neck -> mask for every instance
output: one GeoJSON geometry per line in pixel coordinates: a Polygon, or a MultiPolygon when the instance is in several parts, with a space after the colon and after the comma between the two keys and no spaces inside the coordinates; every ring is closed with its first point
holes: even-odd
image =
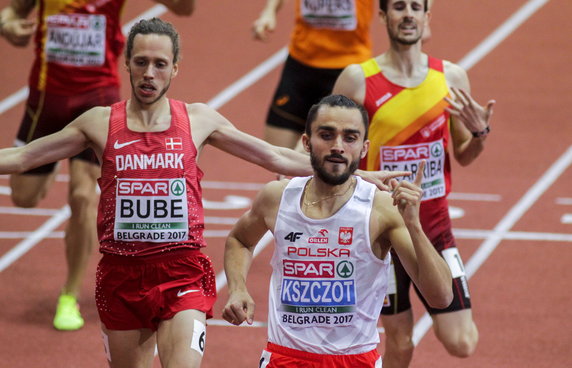
{"type": "Polygon", "coordinates": [[[166,97],[162,97],[151,104],[143,104],[135,98],[131,98],[128,102],[127,107],[127,111],[128,117],[132,118],[135,123],[139,126],[146,127],[152,127],[157,125],[161,125],[165,123],[165,118],[168,117],[170,122],[170,108],[168,99],[166,97]]]}
{"type": "Polygon", "coordinates": [[[321,207],[328,208],[341,207],[341,204],[345,203],[348,197],[353,193],[357,180],[355,177],[351,176],[349,180],[339,185],[331,185],[324,182],[315,176],[307,182],[302,198],[303,205],[308,208],[314,207],[316,208],[321,207]]]}
{"type": "Polygon", "coordinates": [[[393,45],[386,53],[382,54],[380,58],[381,63],[389,65],[391,69],[405,77],[414,77],[417,72],[426,65],[426,54],[422,53],[420,42],[414,45],[393,45]]]}

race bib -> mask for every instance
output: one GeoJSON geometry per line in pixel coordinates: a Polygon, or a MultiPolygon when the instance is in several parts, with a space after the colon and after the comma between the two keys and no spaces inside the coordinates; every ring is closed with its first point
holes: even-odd
{"type": "Polygon", "coordinates": [[[46,53],[47,61],[64,65],[79,66],[100,66],[104,64],[105,60],[106,34],[106,17],[103,15],[85,14],[60,14],[49,16],[46,21],[47,25],[46,53]]]}
{"type": "Polygon", "coordinates": [[[354,265],[350,261],[344,260],[311,261],[289,260],[283,260],[283,276],[281,290],[281,322],[288,325],[300,327],[327,326],[345,326],[350,325],[355,316],[356,288],[354,277],[354,265]]]}
{"type": "Polygon", "coordinates": [[[186,185],[184,179],[117,179],[116,200],[116,211],[114,233],[115,241],[131,241],[160,242],[183,241],[188,240],[188,214],[186,185]]]}
{"type": "Polygon", "coordinates": [[[384,146],[380,147],[380,161],[382,170],[396,171],[411,171],[413,176],[404,178],[405,180],[412,181],[417,172],[419,165],[422,160],[426,160],[426,165],[423,174],[422,186],[423,192],[423,201],[435,198],[444,197],[446,192],[444,171],[445,159],[445,151],[442,138],[440,140],[411,145],[405,145],[392,147],[384,146]]]}
{"type": "Polygon", "coordinates": [[[302,17],[306,23],[315,28],[321,28],[326,29],[351,31],[356,29],[357,25],[357,20],[355,6],[355,0],[332,0],[328,1],[320,0],[300,0],[302,17]]]}

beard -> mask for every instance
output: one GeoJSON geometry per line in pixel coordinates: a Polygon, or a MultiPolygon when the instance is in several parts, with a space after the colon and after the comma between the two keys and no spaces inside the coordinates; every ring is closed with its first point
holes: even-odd
{"type": "Polygon", "coordinates": [[[159,94],[155,99],[150,102],[146,102],[141,100],[136,93],[136,89],[132,78],[130,75],[130,81],[132,88],[132,96],[137,100],[139,104],[144,105],[151,105],[158,101],[159,100],[165,95],[168,90],[170,86],[170,79],[169,81],[165,87],[161,90],[159,94]]]}
{"type": "Polygon", "coordinates": [[[422,37],[422,33],[420,34],[416,37],[412,39],[407,39],[399,37],[396,33],[393,33],[387,26],[387,31],[389,36],[390,42],[401,45],[408,46],[414,45],[419,42],[422,37]]]}
{"type": "Polygon", "coordinates": [[[343,158],[342,156],[335,154],[329,155],[324,157],[321,161],[312,151],[310,145],[310,156],[311,164],[316,176],[321,180],[326,183],[330,185],[340,185],[346,182],[350,177],[356,170],[359,164],[360,160],[359,158],[351,162],[345,171],[337,174],[327,172],[323,166],[323,162],[329,158],[343,158]]]}

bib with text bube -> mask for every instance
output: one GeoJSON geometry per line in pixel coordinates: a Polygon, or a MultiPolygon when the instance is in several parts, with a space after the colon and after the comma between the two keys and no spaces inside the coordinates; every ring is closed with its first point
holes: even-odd
{"type": "Polygon", "coordinates": [[[301,13],[305,22],[315,28],[322,28],[326,29],[351,31],[356,29],[357,23],[355,0],[301,0],[301,13]]]}
{"type": "Polygon", "coordinates": [[[413,181],[421,161],[426,159],[426,165],[424,170],[422,183],[423,195],[422,199],[423,201],[435,198],[444,197],[446,192],[445,178],[444,171],[446,156],[442,138],[435,141],[409,145],[391,146],[380,146],[380,161],[382,170],[399,171],[411,171],[414,175],[410,177],[404,177],[404,180],[413,181]]]}
{"type": "Polygon", "coordinates": [[[88,14],[58,14],[47,17],[47,26],[46,53],[47,61],[64,65],[79,66],[100,66],[104,64],[105,60],[106,36],[106,18],[104,15],[88,14]]]}
{"type": "Polygon", "coordinates": [[[187,194],[185,180],[181,178],[169,179],[121,179],[117,178],[116,213],[114,233],[115,241],[140,241],[153,242],[184,241],[188,240],[188,219],[187,194]]]}

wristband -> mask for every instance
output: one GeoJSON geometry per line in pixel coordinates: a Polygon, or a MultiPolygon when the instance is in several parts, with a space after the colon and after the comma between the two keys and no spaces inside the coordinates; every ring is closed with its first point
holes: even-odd
{"type": "Polygon", "coordinates": [[[484,130],[476,132],[471,132],[472,136],[475,138],[480,138],[488,135],[490,131],[490,126],[487,126],[484,130]]]}

